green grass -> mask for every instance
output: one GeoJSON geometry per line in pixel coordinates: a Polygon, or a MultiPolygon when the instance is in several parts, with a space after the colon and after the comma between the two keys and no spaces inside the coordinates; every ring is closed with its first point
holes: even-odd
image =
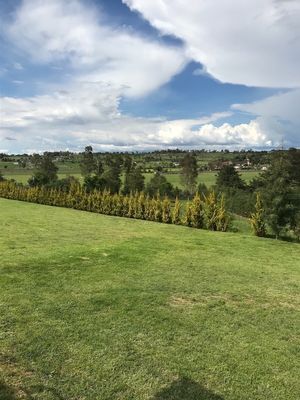
{"type": "MultiPolygon", "coordinates": [[[[204,183],[208,188],[214,185],[215,185],[216,181],[217,172],[201,172],[198,176],[197,182],[200,183],[204,183]]],[[[165,176],[170,183],[175,187],[183,188],[181,180],[181,177],[179,173],[175,174],[170,174],[166,173],[165,176]]],[[[246,183],[249,183],[254,177],[258,176],[259,171],[244,171],[240,173],[242,178],[243,179],[244,179],[246,183]]],[[[145,182],[149,181],[153,175],[154,174],[146,173],[145,176],[145,182]]]]}
{"type": "MultiPolygon", "coordinates": [[[[13,179],[17,182],[21,183],[26,184],[33,173],[28,173],[28,171],[25,171],[25,173],[10,173],[6,174],[6,173],[3,174],[6,179],[13,179]]],[[[58,173],[58,178],[61,179],[71,175],[75,177],[80,180],[81,183],[83,180],[81,174],[77,173],[58,173]]]]}
{"type": "MultiPolygon", "coordinates": [[[[3,175],[8,179],[14,179],[18,182],[23,183],[27,183],[28,179],[32,176],[33,172],[28,170],[17,169],[8,171],[2,170],[3,175]]],[[[204,183],[208,187],[215,185],[217,172],[200,172],[198,178],[198,183],[204,183]]],[[[66,167],[60,166],[59,175],[58,173],[59,178],[63,178],[69,175],[75,176],[77,178],[82,182],[82,176],[75,168],[73,172],[73,170],[66,167]]],[[[182,188],[181,177],[179,173],[173,174],[169,174],[165,174],[168,181],[176,187],[182,188]]],[[[257,171],[242,171],[241,174],[242,178],[248,183],[255,177],[259,174],[257,171]]],[[[153,175],[152,173],[145,173],[145,183],[149,182],[149,181],[153,175]]]]}
{"type": "Polygon", "coordinates": [[[66,209],[0,199],[1,242],[0,291],[0,399],[129,400],[266,400],[299,400],[299,289],[300,245],[234,233],[216,233],[188,228],[100,215],[66,209]]]}

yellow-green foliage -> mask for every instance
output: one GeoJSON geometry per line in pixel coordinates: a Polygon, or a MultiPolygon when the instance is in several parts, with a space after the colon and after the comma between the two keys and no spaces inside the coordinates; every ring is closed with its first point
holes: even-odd
{"type": "Polygon", "coordinates": [[[154,209],[155,207],[154,216],[154,221],[158,222],[162,222],[162,204],[161,199],[159,193],[157,193],[156,199],[154,201],[154,209]]]}
{"type": "Polygon", "coordinates": [[[225,204],[225,198],[223,194],[217,198],[214,192],[210,192],[207,196],[204,197],[204,216],[206,228],[213,231],[220,231],[224,232],[228,230],[230,220],[229,215],[226,209],[225,204]]]}
{"type": "Polygon", "coordinates": [[[187,202],[186,206],[185,215],[183,218],[183,224],[187,226],[192,227],[193,222],[192,221],[192,206],[190,202],[187,202]]]}
{"type": "Polygon", "coordinates": [[[199,229],[204,227],[204,209],[202,201],[198,192],[196,194],[193,199],[191,205],[191,225],[194,227],[199,229]]]}
{"type": "Polygon", "coordinates": [[[212,192],[205,196],[204,199],[205,216],[205,220],[206,228],[209,230],[216,231],[217,229],[218,208],[216,196],[214,192],[212,192]]]}
{"type": "Polygon", "coordinates": [[[172,223],[178,225],[181,223],[181,218],[180,216],[181,212],[181,208],[180,201],[176,198],[172,213],[172,223]]]}
{"type": "Polygon", "coordinates": [[[256,198],[255,211],[251,216],[250,220],[253,231],[256,236],[262,237],[266,236],[266,226],[264,218],[264,210],[261,198],[260,193],[257,193],[256,198]]]}
{"type": "Polygon", "coordinates": [[[98,213],[117,216],[140,219],[166,223],[183,224],[190,227],[201,228],[205,226],[209,229],[224,231],[228,228],[228,215],[225,208],[225,202],[223,197],[217,201],[214,193],[210,193],[203,201],[197,193],[191,203],[189,201],[186,206],[185,212],[181,220],[181,206],[180,201],[176,199],[173,209],[170,201],[167,196],[162,199],[158,193],[154,198],[146,197],[143,192],[128,195],[118,194],[112,194],[106,190],[102,192],[95,190],[91,192],[87,192],[77,183],[71,185],[70,190],[67,192],[61,189],[41,187],[30,187],[21,185],[11,181],[2,181],[0,184],[0,197],[60,207],[66,207],[98,213]]]}
{"type": "Polygon", "coordinates": [[[172,221],[171,205],[170,201],[168,197],[165,197],[162,202],[162,222],[165,223],[171,223],[172,221]]]}
{"type": "Polygon", "coordinates": [[[222,194],[218,201],[217,206],[217,217],[216,226],[218,231],[226,232],[228,229],[230,218],[225,206],[225,198],[223,194],[222,194]]]}

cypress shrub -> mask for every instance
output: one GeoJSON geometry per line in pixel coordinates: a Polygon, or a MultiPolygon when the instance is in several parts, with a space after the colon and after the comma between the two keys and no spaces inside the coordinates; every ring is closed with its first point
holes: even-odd
{"type": "Polygon", "coordinates": [[[179,201],[177,197],[176,198],[174,206],[172,213],[172,223],[178,225],[181,223],[181,216],[180,218],[181,210],[181,206],[179,201]]]}
{"type": "Polygon", "coordinates": [[[166,196],[165,196],[162,202],[162,222],[164,223],[168,223],[168,224],[172,222],[171,204],[169,198],[166,196]]]}

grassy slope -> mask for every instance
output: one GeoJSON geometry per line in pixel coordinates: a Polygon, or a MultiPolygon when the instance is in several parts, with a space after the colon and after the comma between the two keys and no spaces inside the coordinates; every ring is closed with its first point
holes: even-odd
{"type": "Polygon", "coordinates": [[[270,399],[297,400],[300,389],[298,377],[297,340],[299,336],[299,285],[300,245],[244,235],[215,233],[186,228],[98,215],[66,209],[49,207],[0,199],[1,242],[0,293],[0,399],[65,399],[138,400],[143,399],[196,400],[270,399]]]}

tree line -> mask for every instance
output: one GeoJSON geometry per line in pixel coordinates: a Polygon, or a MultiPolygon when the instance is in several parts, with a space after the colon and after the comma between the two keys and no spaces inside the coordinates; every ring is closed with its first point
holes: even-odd
{"type": "Polygon", "coordinates": [[[290,149],[290,151],[274,153],[269,166],[266,170],[262,172],[248,184],[244,182],[239,174],[232,165],[224,166],[218,174],[215,189],[226,194],[227,206],[230,211],[249,218],[254,232],[258,236],[266,236],[270,233],[277,238],[293,234],[299,241],[300,231],[300,151],[296,149],[290,149]]]}
{"type": "Polygon", "coordinates": [[[177,198],[173,203],[167,196],[161,197],[158,192],[153,198],[143,192],[137,192],[128,194],[116,193],[112,193],[108,190],[100,191],[96,189],[92,191],[88,191],[75,181],[71,182],[69,189],[61,188],[52,188],[45,186],[25,186],[12,181],[2,180],[0,183],[0,197],[17,200],[30,202],[53,206],[64,207],[109,215],[146,220],[170,224],[183,225],[195,228],[226,232],[229,226],[230,219],[225,207],[225,201],[224,196],[217,197],[213,191],[207,196],[201,197],[198,192],[183,208],[182,204],[177,198]]]}
{"type": "MultiPolygon", "coordinates": [[[[254,232],[258,236],[265,236],[272,233],[276,238],[291,233],[300,238],[300,151],[296,149],[290,149],[289,151],[272,153],[269,168],[248,184],[245,183],[233,165],[224,165],[217,174],[216,183],[210,190],[203,184],[196,185],[199,170],[194,152],[186,152],[180,161],[181,173],[181,179],[184,189],[174,188],[158,167],[150,181],[146,184],[141,169],[129,154],[106,154],[100,158],[94,153],[91,146],[87,146],[81,156],[80,168],[83,178],[82,193],[103,192],[109,192],[111,196],[115,194],[132,197],[134,193],[143,193],[146,198],[156,198],[158,193],[162,198],[166,197],[171,200],[178,198],[188,200],[193,198],[198,192],[208,208],[208,199],[214,196],[220,200],[223,195],[224,208],[228,212],[249,218],[254,232]],[[124,174],[123,185],[121,179],[121,174],[124,174]]],[[[60,192],[69,192],[74,185],[80,187],[79,181],[75,178],[70,176],[63,179],[58,179],[58,169],[53,161],[51,153],[46,153],[42,156],[34,155],[36,169],[28,184],[30,188],[43,187],[47,189],[54,189],[60,192]]],[[[186,225],[189,225],[189,212],[187,210],[186,225]]],[[[0,173],[0,181],[4,179],[0,173]]]]}

